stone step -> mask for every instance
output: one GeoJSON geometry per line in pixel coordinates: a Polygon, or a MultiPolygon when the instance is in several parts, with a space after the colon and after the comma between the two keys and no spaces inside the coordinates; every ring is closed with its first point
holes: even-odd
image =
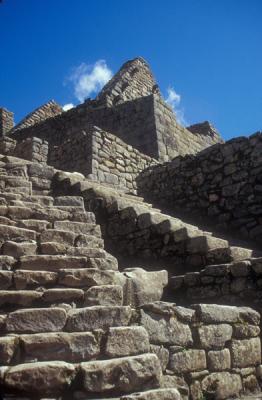
{"type": "Polygon", "coordinates": [[[27,179],[22,178],[24,177],[5,175],[0,175],[0,187],[2,182],[4,182],[5,185],[3,186],[9,187],[7,186],[14,187],[26,187],[31,185],[31,182],[27,179]]]}
{"type": "Polygon", "coordinates": [[[83,197],[77,196],[59,196],[54,198],[54,205],[57,206],[65,206],[76,207],[80,207],[84,208],[84,202],[83,197]]]}
{"type": "Polygon", "coordinates": [[[182,398],[179,392],[176,388],[171,388],[167,389],[159,389],[151,390],[143,392],[138,392],[134,394],[121,396],[119,400],[181,400],[182,398]]]}
{"type": "Polygon", "coordinates": [[[32,219],[27,219],[23,220],[24,219],[17,221],[18,226],[22,228],[33,230],[40,233],[47,229],[51,228],[51,224],[49,221],[42,219],[44,220],[32,219]]]}
{"type": "MultiPolygon", "coordinates": [[[[113,360],[103,360],[82,362],[79,366],[74,364],[62,361],[52,361],[32,362],[21,364],[4,369],[2,375],[2,391],[21,393],[32,398],[59,398],[68,391],[73,389],[82,395],[82,398],[88,398],[90,399],[100,393],[100,399],[105,398],[112,398],[112,392],[124,395],[135,392],[141,389],[147,390],[158,389],[160,385],[161,375],[161,371],[159,361],[155,354],[148,353],[140,355],[117,358],[113,360]],[[114,376],[121,376],[121,379],[115,379],[114,376]],[[79,374],[82,378],[77,384],[79,374]],[[34,379],[28,379],[28,377],[34,377],[34,379]]],[[[170,397],[162,397],[161,400],[170,400],[170,397]]],[[[179,398],[175,397],[172,399],[176,400],[179,398]]],[[[81,340],[84,342],[83,335],[81,340]]],[[[147,400],[151,397],[146,397],[147,400]]]]}
{"type": "Polygon", "coordinates": [[[20,258],[19,265],[18,269],[26,270],[30,270],[41,271],[41,270],[48,271],[57,271],[61,269],[74,269],[87,268],[87,258],[85,257],[70,256],[64,255],[37,255],[33,256],[23,256],[20,258]]]}
{"type": "Polygon", "coordinates": [[[73,269],[67,268],[69,269],[61,269],[58,274],[58,285],[66,287],[77,288],[89,288],[94,286],[111,285],[118,285],[122,287],[126,284],[126,278],[123,274],[118,271],[112,270],[100,270],[96,268],[91,268],[73,269]]]}
{"type": "Polygon", "coordinates": [[[48,206],[50,207],[54,205],[54,198],[50,196],[32,195],[31,196],[25,197],[23,199],[24,202],[30,201],[28,202],[36,203],[43,206],[48,206]]]}
{"type": "Polygon", "coordinates": [[[19,194],[24,196],[24,195],[28,196],[31,195],[32,191],[32,188],[30,184],[28,186],[20,187],[5,187],[4,190],[5,193],[15,194],[19,194]]]}
{"type": "Polygon", "coordinates": [[[40,242],[41,244],[47,242],[55,242],[70,246],[74,246],[74,243],[76,238],[76,234],[73,232],[68,230],[50,229],[46,229],[41,233],[40,238],[40,242]]]}
{"type": "Polygon", "coordinates": [[[54,228],[57,229],[65,230],[79,234],[93,235],[99,237],[101,237],[101,231],[100,226],[93,223],[85,223],[69,221],[55,221],[54,224],[54,228]]]}
{"type": "Polygon", "coordinates": [[[37,251],[37,242],[33,241],[25,241],[19,242],[9,241],[5,241],[1,249],[3,255],[12,256],[10,257],[18,258],[22,256],[33,255],[35,255],[37,251]]]}
{"type": "Polygon", "coordinates": [[[0,311],[8,309],[35,307],[45,307],[51,304],[52,306],[62,304],[74,304],[74,306],[84,306],[84,291],[80,289],[64,288],[52,288],[41,291],[31,290],[0,290],[0,311]]]}
{"type": "Polygon", "coordinates": [[[21,228],[14,226],[12,226],[0,224],[0,240],[2,243],[9,240],[15,241],[22,240],[31,240],[36,241],[36,232],[32,230],[21,228]]]}
{"type": "MultiPolygon", "coordinates": [[[[17,290],[23,290],[36,289],[40,287],[43,288],[43,287],[47,288],[56,286],[58,282],[58,273],[50,271],[43,271],[21,270],[16,270],[14,273],[8,272],[12,274],[13,278],[14,285],[17,290]]],[[[8,287],[8,279],[11,279],[10,275],[2,278],[2,289],[10,287],[10,284],[8,287]],[[4,285],[5,281],[7,283],[4,285]]],[[[2,271],[2,274],[7,272],[6,271],[2,271]]],[[[10,283],[12,284],[12,279],[10,283]]],[[[1,283],[1,277],[0,280],[1,283]]]]}

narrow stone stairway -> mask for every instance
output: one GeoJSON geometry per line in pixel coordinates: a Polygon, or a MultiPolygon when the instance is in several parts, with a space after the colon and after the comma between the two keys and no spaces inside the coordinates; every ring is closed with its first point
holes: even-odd
{"type": "MultiPolygon", "coordinates": [[[[135,296],[132,277],[141,272],[145,277],[146,271],[119,272],[117,260],[104,250],[100,227],[96,223],[94,213],[85,211],[82,197],[74,196],[53,197],[38,190],[34,194],[34,183],[27,178],[24,166],[2,161],[0,180],[0,236],[1,244],[0,267],[0,393],[4,399],[16,397],[37,398],[57,398],[71,396],[76,399],[88,398],[147,399],[181,399],[177,388],[161,388],[162,370],[159,359],[151,347],[148,334],[144,327],[138,325],[134,309],[139,298],[135,296]],[[143,388],[143,394],[131,395],[143,388]]],[[[159,300],[164,286],[167,282],[166,275],[163,270],[158,276],[159,291],[152,296],[159,300]]]]}

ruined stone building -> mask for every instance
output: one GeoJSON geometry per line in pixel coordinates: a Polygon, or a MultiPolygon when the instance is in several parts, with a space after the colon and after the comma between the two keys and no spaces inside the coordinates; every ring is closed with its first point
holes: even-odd
{"type": "Polygon", "coordinates": [[[0,107],[0,398],[7,400],[29,399],[94,400],[178,400],[229,399],[261,392],[262,376],[260,321],[262,289],[262,260],[260,247],[262,239],[262,133],[258,132],[248,137],[241,137],[225,142],[208,121],[184,128],[179,124],[173,111],[164,101],[148,64],[140,57],[125,63],[97,96],[66,112],[53,100],[36,109],[15,126],[13,113],[0,107]]]}

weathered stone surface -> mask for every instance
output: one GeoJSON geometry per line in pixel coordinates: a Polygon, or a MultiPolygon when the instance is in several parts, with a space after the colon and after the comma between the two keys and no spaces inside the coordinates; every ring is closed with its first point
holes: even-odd
{"type": "Polygon", "coordinates": [[[235,367],[240,367],[240,368],[257,365],[261,362],[261,343],[260,338],[255,338],[240,340],[232,340],[230,346],[232,361],[232,366],[235,367]]]}
{"type": "Polygon", "coordinates": [[[231,374],[228,372],[222,372],[218,373],[213,373],[204,378],[202,382],[202,387],[203,391],[212,394],[217,400],[221,400],[228,399],[231,397],[238,396],[242,389],[242,384],[240,376],[236,374],[231,374]]]}
{"type": "Polygon", "coordinates": [[[123,286],[126,280],[126,279],[120,272],[116,271],[107,271],[91,268],[83,269],[67,269],[65,270],[61,269],[59,275],[59,284],[70,287],[87,287],[105,285],[118,285],[123,286]]]}
{"type": "Polygon", "coordinates": [[[6,388],[26,394],[39,394],[42,396],[55,395],[60,394],[69,387],[75,375],[75,367],[71,364],[60,361],[54,361],[52,362],[39,362],[19,365],[12,367],[6,371],[4,384],[6,388]]]}
{"type": "Polygon", "coordinates": [[[83,388],[89,393],[110,393],[110,391],[116,391],[124,393],[139,391],[142,386],[145,391],[148,388],[157,388],[159,385],[161,374],[161,370],[158,358],[152,354],[145,354],[140,356],[125,357],[112,360],[99,361],[95,361],[81,364],[81,370],[83,378],[83,388]],[[115,378],[117,373],[118,379],[115,378]]]}
{"type": "Polygon", "coordinates": [[[128,325],[131,317],[132,312],[131,308],[127,306],[123,307],[117,306],[113,307],[107,306],[95,306],[91,307],[69,310],[66,330],[70,332],[87,331],[98,329],[105,329],[111,327],[115,327],[124,326],[128,325]]]}
{"type": "Polygon", "coordinates": [[[18,332],[25,333],[30,332],[34,333],[43,332],[50,332],[59,331],[63,329],[65,325],[67,316],[65,311],[61,308],[36,308],[32,309],[27,309],[15,311],[11,313],[7,316],[6,323],[6,332],[18,332]]]}
{"type": "Polygon", "coordinates": [[[37,246],[36,242],[33,241],[29,242],[23,242],[19,243],[12,241],[6,241],[2,247],[2,253],[5,255],[11,256],[15,258],[19,258],[19,257],[28,255],[32,255],[36,254],[37,246]]]}
{"type": "Polygon", "coordinates": [[[227,306],[207,304],[199,304],[192,306],[196,311],[196,318],[203,322],[208,323],[238,323],[242,321],[245,322],[256,325],[259,324],[260,318],[259,313],[252,309],[248,307],[243,307],[227,306]]]}
{"type": "Polygon", "coordinates": [[[149,347],[150,347],[148,334],[146,330],[142,327],[138,326],[134,326],[130,327],[126,327],[110,328],[108,334],[105,348],[105,352],[107,356],[111,358],[122,357],[130,355],[134,355],[149,352],[149,347]]]}
{"type": "Polygon", "coordinates": [[[41,361],[47,361],[58,360],[70,362],[77,362],[90,360],[96,357],[100,354],[100,335],[95,335],[90,332],[78,333],[66,333],[59,333],[37,334],[31,335],[21,335],[20,338],[23,349],[25,360],[27,362],[34,360],[41,361]]]}
{"type": "Polygon", "coordinates": [[[56,303],[58,302],[63,303],[72,302],[76,302],[80,301],[84,299],[84,291],[80,289],[56,288],[52,289],[48,289],[44,292],[42,296],[42,300],[47,303],[56,303]]]}
{"type": "Polygon", "coordinates": [[[231,361],[230,352],[227,348],[219,351],[209,351],[207,355],[207,362],[208,368],[211,372],[218,371],[229,370],[231,366],[231,361]]]}
{"type": "Polygon", "coordinates": [[[206,368],[206,358],[205,351],[203,350],[197,350],[194,349],[190,350],[185,350],[172,354],[170,354],[170,359],[169,368],[176,373],[184,373],[194,371],[198,371],[202,370],[206,368]]]}
{"type": "Polygon", "coordinates": [[[231,326],[227,324],[221,324],[217,325],[204,325],[196,329],[196,334],[197,340],[201,348],[208,349],[219,349],[224,347],[227,341],[231,340],[233,331],[231,326]]]}
{"type": "Polygon", "coordinates": [[[177,389],[173,388],[174,389],[158,389],[145,392],[137,393],[136,393],[132,395],[123,396],[119,399],[121,400],[131,400],[135,399],[140,400],[181,400],[181,397],[179,392],[177,389]]]}
{"type": "Polygon", "coordinates": [[[14,280],[15,286],[17,290],[22,290],[28,288],[40,286],[44,286],[54,284],[56,283],[58,276],[58,274],[54,272],[47,271],[43,271],[17,270],[14,274],[14,280]]]}
{"type": "Polygon", "coordinates": [[[162,271],[150,272],[146,271],[141,268],[134,268],[130,269],[124,269],[124,275],[132,281],[132,285],[130,289],[132,292],[130,295],[134,302],[134,305],[137,306],[147,303],[160,300],[162,296],[164,287],[168,284],[168,276],[167,271],[162,271]]]}
{"type": "Polygon", "coordinates": [[[50,242],[54,242],[66,244],[72,246],[74,245],[74,241],[76,236],[73,232],[55,229],[49,229],[45,230],[41,233],[40,238],[41,243],[50,242]]]}
{"type": "Polygon", "coordinates": [[[20,258],[20,269],[29,270],[37,270],[56,271],[60,269],[64,269],[67,268],[72,269],[85,268],[87,261],[85,257],[79,257],[59,255],[38,255],[34,256],[24,256],[20,258]]]}
{"type": "Polygon", "coordinates": [[[5,336],[7,337],[0,337],[0,361],[2,365],[9,365],[12,360],[14,355],[17,348],[18,343],[18,339],[14,337],[10,336],[5,336]]]}
{"type": "Polygon", "coordinates": [[[123,288],[119,285],[103,285],[99,286],[94,286],[90,288],[85,292],[84,305],[87,306],[103,305],[114,306],[119,306],[123,305],[123,288]]]}
{"type": "Polygon", "coordinates": [[[0,269],[0,290],[8,289],[12,284],[13,273],[9,271],[1,271],[0,269]]]}
{"type": "Polygon", "coordinates": [[[4,255],[0,256],[0,270],[6,270],[8,271],[13,270],[14,267],[17,261],[16,259],[10,256],[9,256],[4,255]]]}
{"type": "Polygon", "coordinates": [[[156,354],[160,362],[162,370],[165,371],[167,367],[169,360],[169,351],[164,346],[160,345],[152,345],[151,343],[149,352],[156,354]]]}
{"type": "Polygon", "coordinates": [[[29,290],[10,291],[6,291],[2,290],[1,292],[0,290],[0,306],[6,306],[11,305],[22,306],[24,307],[33,305],[36,301],[42,297],[42,293],[37,291],[29,290]]]}
{"type": "Polygon", "coordinates": [[[146,329],[148,333],[152,344],[163,345],[176,345],[187,346],[192,344],[192,335],[189,326],[177,320],[176,318],[168,316],[160,315],[153,312],[141,310],[141,325],[146,329]]]}
{"type": "Polygon", "coordinates": [[[247,338],[254,337],[258,336],[260,333],[260,327],[255,325],[243,324],[234,324],[233,327],[233,337],[236,339],[243,339],[247,338]]]}

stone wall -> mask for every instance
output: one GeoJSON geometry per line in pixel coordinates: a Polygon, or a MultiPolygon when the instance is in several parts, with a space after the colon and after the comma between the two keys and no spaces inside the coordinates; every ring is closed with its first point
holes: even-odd
{"type": "Polygon", "coordinates": [[[4,136],[13,128],[14,122],[14,114],[4,108],[0,108],[0,137],[3,136],[4,136]]]}
{"type": "Polygon", "coordinates": [[[189,308],[185,308],[168,303],[159,302],[145,305],[141,307],[140,322],[148,332],[152,351],[156,352],[160,358],[162,366],[170,371],[170,375],[164,376],[166,384],[174,382],[181,386],[189,386],[192,400],[196,400],[208,398],[217,399],[227,399],[237,396],[242,392],[257,391],[262,377],[260,328],[259,329],[260,314],[247,307],[241,308],[226,306],[199,304],[189,308]]]}
{"type": "Polygon", "coordinates": [[[166,102],[159,96],[154,96],[154,111],[156,130],[158,151],[160,156],[158,157],[163,161],[168,161],[179,155],[194,154],[214,144],[223,142],[223,141],[219,134],[214,135],[213,131],[200,130],[192,132],[179,124],[176,120],[174,112],[166,102]]]}
{"type": "Polygon", "coordinates": [[[33,162],[46,163],[48,155],[48,143],[44,140],[34,137],[30,138],[30,137],[20,142],[17,141],[8,137],[0,138],[0,154],[6,155],[23,158],[23,159],[28,160],[33,162]]]}
{"type": "Polygon", "coordinates": [[[149,95],[153,93],[159,93],[158,85],[156,83],[149,66],[143,58],[139,57],[125,63],[118,72],[104,87],[97,97],[98,102],[109,107],[128,101],[149,95]]]}
{"type": "Polygon", "coordinates": [[[140,172],[148,167],[157,163],[157,161],[147,156],[142,154],[131,146],[127,144],[117,137],[97,127],[89,127],[88,131],[82,131],[76,132],[59,146],[54,146],[51,150],[49,156],[49,164],[59,169],[72,172],[80,172],[92,180],[104,183],[130,191],[137,192],[136,179],[140,172]]]}
{"type": "Polygon", "coordinates": [[[251,258],[251,259],[234,262],[230,264],[216,265],[211,265],[207,267],[199,272],[193,272],[178,276],[175,276],[170,279],[170,289],[174,296],[175,301],[193,302],[197,302],[201,301],[210,302],[216,301],[216,303],[224,304],[245,305],[251,306],[261,312],[262,310],[261,304],[262,290],[262,258],[251,258]]]}
{"type": "Polygon", "coordinates": [[[46,120],[46,119],[51,118],[62,113],[62,107],[53,100],[52,100],[39,107],[30,113],[24,118],[14,127],[13,131],[19,130],[25,128],[32,126],[46,120]]]}
{"type": "Polygon", "coordinates": [[[262,237],[262,209],[261,205],[262,195],[261,175],[262,167],[261,151],[262,147],[262,136],[261,132],[248,137],[242,137],[230,140],[224,144],[218,144],[207,149],[194,156],[178,157],[169,163],[153,167],[141,174],[138,180],[139,192],[149,201],[170,211],[190,216],[190,218],[202,216],[205,221],[209,218],[210,222],[218,228],[231,229],[240,233],[243,237],[251,239],[261,243],[262,237]]]}

